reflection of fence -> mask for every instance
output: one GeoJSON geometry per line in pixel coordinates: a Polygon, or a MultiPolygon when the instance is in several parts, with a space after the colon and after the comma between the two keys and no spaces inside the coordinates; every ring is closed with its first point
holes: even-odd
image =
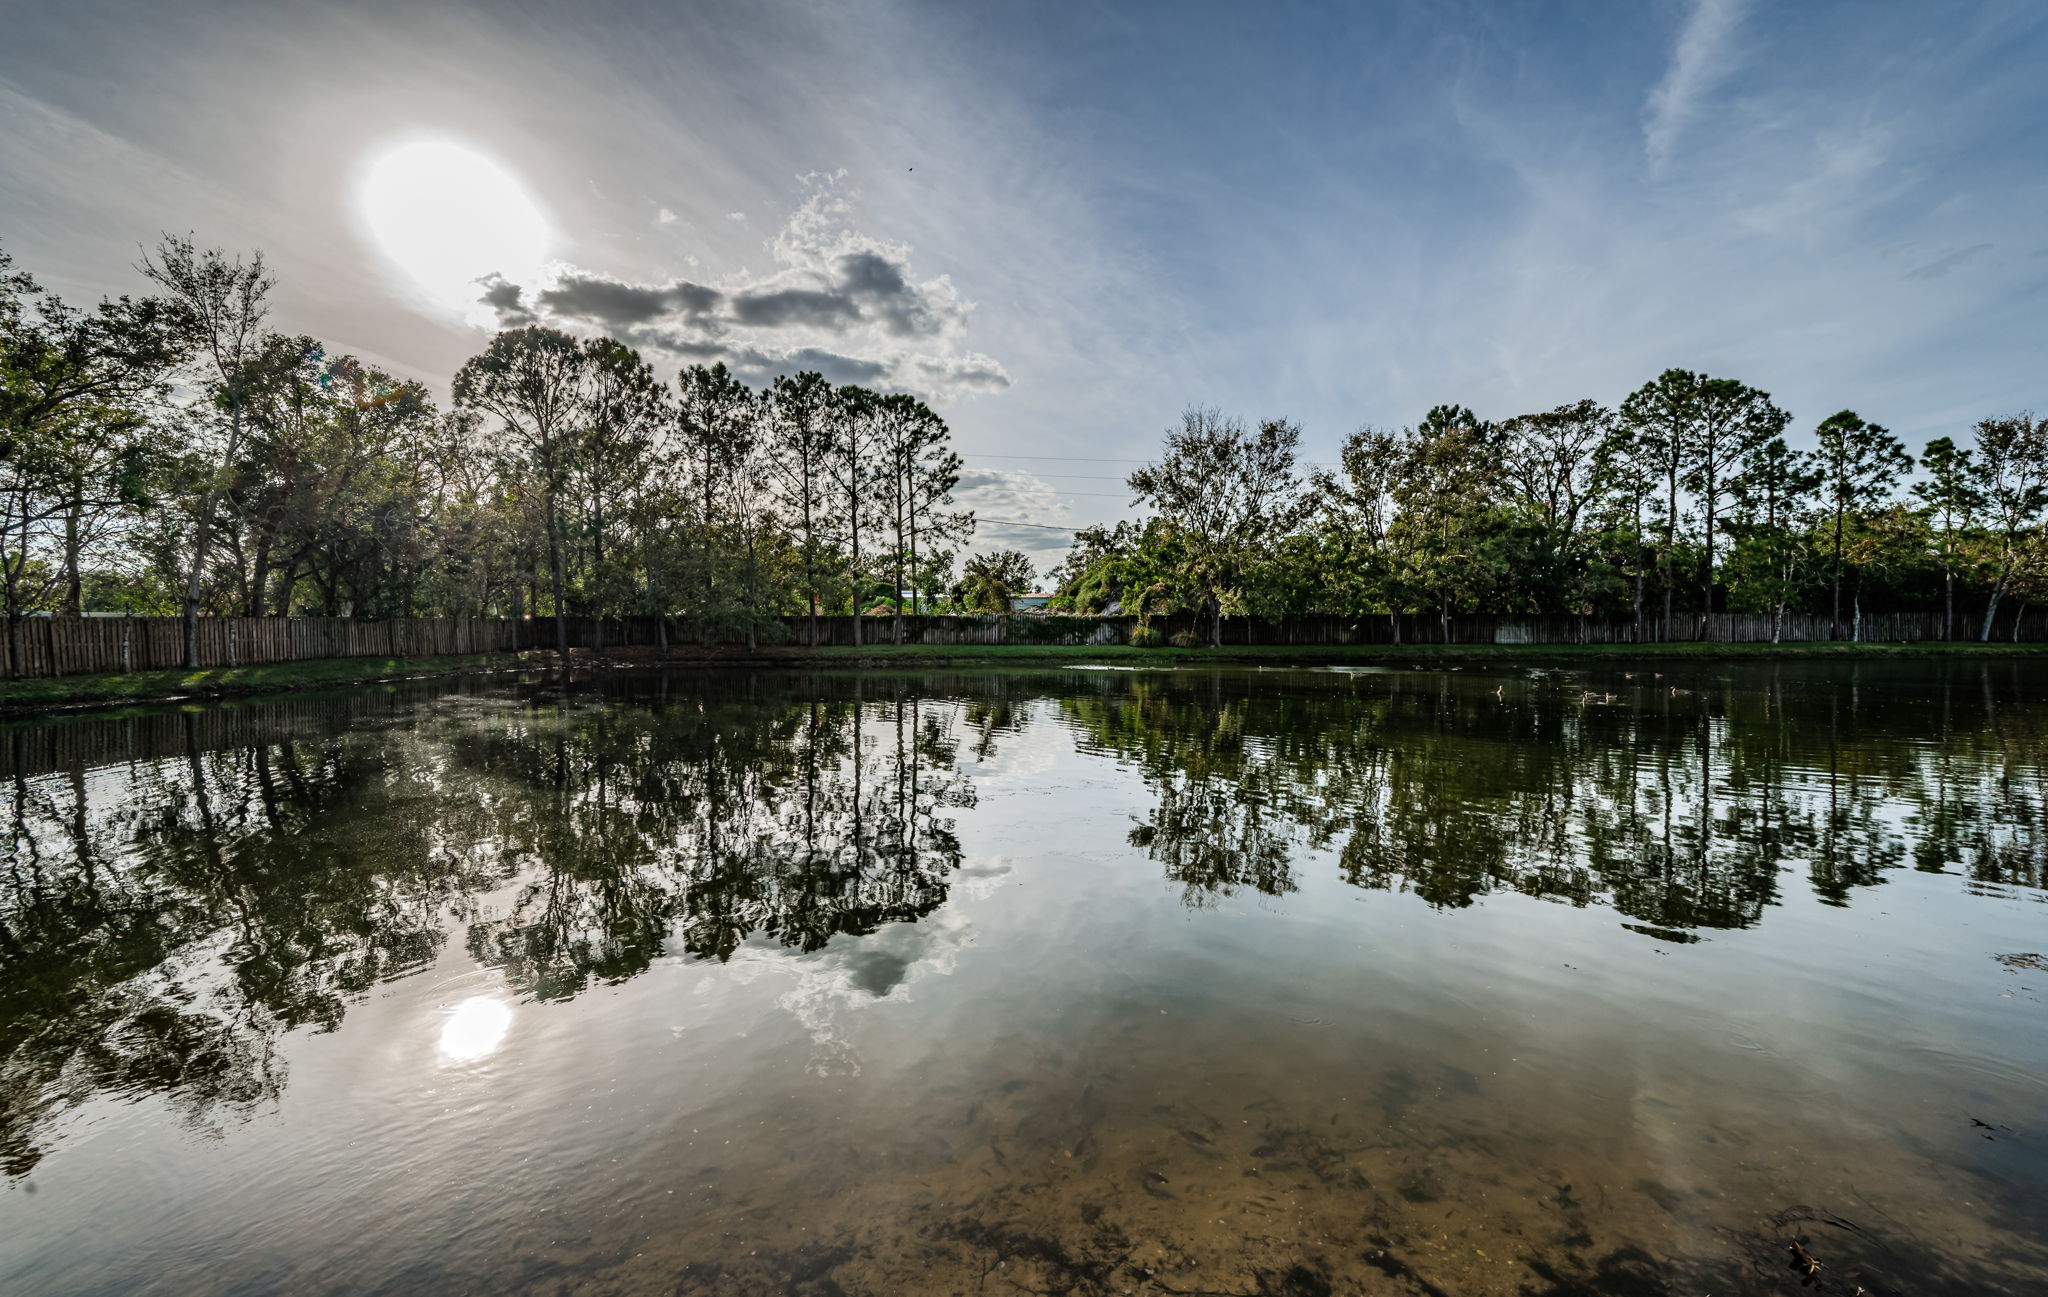
{"type": "MultiPolygon", "coordinates": [[[[1672,641],[1767,643],[1774,639],[1774,618],[1767,614],[1680,615],[1666,636],[1657,622],[1564,615],[1455,615],[1446,620],[1428,614],[1225,618],[1221,632],[1224,645],[1597,644],[1672,641]]],[[[554,619],[421,618],[371,621],[334,618],[203,618],[199,624],[199,662],[204,668],[332,658],[441,656],[555,646],[554,619]]],[[[185,662],[183,622],[177,618],[35,618],[21,620],[13,637],[0,638],[0,675],[34,677],[182,668],[185,662]],[[20,670],[13,670],[8,639],[19,638],[20,670]]],[[[1125,643],[1138,623],[1137,618],[1015,614],[1006,616],[904,616],[904,643],[931,645],[1095,645],[1125,643]]],[[[568,642],[576,648],[709,645],[733,645],[742,635],[711,631],[687,619],[567,618],[568,642]]],[[[1936,612],[1866,614],[1859,629],[1846,621],[1837,633],[1826,616],[1788,615],[1781,630],[1785,643],[1857,638],[1875,643],[1941,640],[1943,618],[1936,612]]],[[[2048,642],[2048,610],[2001,614],[1992,636],[1995,641],[2048,642]]],[[[817,618],[817,644],[853,646],[856,620],[848,615],[817,618]]],[[[1186,632],[1207,643],[1208,624],[1191,613],[1154,617],[1151,624],[1169,637],[1186,632]]],[[[860,643],[876,646],[894,641],[892,617],[859,618],[860,643]]],[[[784,617],[783,644],[811,643],[808,617],[784,617]]],[[[1978,619],[1958,617],[1956,639],[1975,639],[1978,619]]]]}

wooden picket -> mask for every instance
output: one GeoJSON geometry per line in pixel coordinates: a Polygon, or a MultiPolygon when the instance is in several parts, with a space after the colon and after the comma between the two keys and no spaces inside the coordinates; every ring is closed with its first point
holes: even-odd
{"type": "MultiPolygon", "coordinates": [[[[202,618],[198,624],[198,664],[203,668],[268,664],[326,658],[466,655],[525,647],[525,624],[505,619],[441,618],[372,621],[337,618],[202,618]]],[[[184,623],[178,618],[70,618],[33,617],[21,619],[0,641],[0,674],[16,678],[176,669],[186,666],[184,623]]]]}
{"type": "MultiPolygon", "coordinates": [[[[1680,614],[1666,637],[1657,622],[1564,615],[1458,615],[1231,617],[1223,621],[1224,645],[1614,644],[1668,640],[1743,643],[1808,642],[1855,638],[1870,642],[1929,642],[1943,638],[1940,613],[1875,613],[1837,628],[1825,617],[1791,613],[1779,629],[1769,613],[1680,614]]],[[[202,668],[356,657],[447,656],[555,647],[554,618],[449,618],[362,620],[339,618],[202,618],[198,625],[198,660],[202,668]]],[[[179,669],[185,665],[184,625],[179,618],[30,618],[18,620],[0,639],[0,677],[21,678],[179,669]]],[[[1127,643],[1139,620],[1128,616],[1070,616],[1029,613],[982,616],[915,615],[903,618],[904,643],[931,645],[1099,645],[1127,643]]],[[[578,649],[731,646],[744,637],[684,619],[568,617],[568,643],[578,649]]],[[[1999,642],[2048,642],[2048,610],[2001,613],[1991,638],[1999,642]]],[[[857,619],[842,615],[817,618],[816,641],[821,646],[853,646],[857,619]]],[[[1154,617],[1150,624],[1168,638],[1192,635],[1207,643],[1208,623],[1191,613],[1154,617]]],[[[805,616],[782,617],[779,633],[759,636],[762,643],[802,646],[812,643],[813,622],[805,616]]],[[[870,647],[894,642],[892,617],[859,618],[860,643],[870,647]]],[[[1955,639],[1975,639],[1976,618],[1958,618],[1955,639]]]]}

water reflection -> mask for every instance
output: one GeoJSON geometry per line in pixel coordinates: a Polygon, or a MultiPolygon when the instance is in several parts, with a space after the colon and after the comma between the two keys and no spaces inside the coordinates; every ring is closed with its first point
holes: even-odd
{"type": "Polygon", "coordinates": [[[1959,871],[1980,882],[2040,888],[2048,852],[2045,714],[2023,668],[1992,665],[1946,673],[1862,667],[1837,682],[1815,667],[1466,678],[1446,673],[1357,677],[1345,688],[1261,675],[1128,676],[1060,700],[1087,745],[1138,764],[1155,799],[1129,835],[1199,907],[1243,888],[1274,896],[1294,890],[1298,857],[1332,850],[1348,883],[1413,893],[1437,908],[1459,909],[1497,891],[1616,909],[1646,934],[1685,941],[1703,930],[1749,928],[1777,901],[1784,873],[1803,870],[1815,894],[1838,905],[1905,865],[1929,872],[1959,871]]]}
{"type": "MultiPolygon", "coordinates": [[[[918,962],[961,945],[960,897],[1023,885],[962,846],[990,771],[1032,744],[1113,787],[1117,812],[1077,822],[1061,797],[999,822],[1019,853],[1094,832],[1089,848],[1197,912],[1188,923],[1237,912],[1251,898],[1345,897],[1470,925],[1494,896],[1586,909],[1651,952],[1769,926],[1792,901],[1860,907],[1905,873],[1960,874],[1975,888],[2039,901],[2048,843],[2048,697],[2020,664],[1709,669],[1665,673],[1074,673],[901,676],[719,675],[360,696],[19,728],[0,752],[10,787],[10,848],[0,879],[0,1169],[19,1179],[47,1158],[69,1115],[97,1100],[155,1099],[201,1130],[224,1131],[277,1104],[289,1085],[287,1035],[337,1032],[383,987],[449,959],[477,965],[489,984],[403,1021],[416,1047],[431,1030],[441,1064],[499,1066],[533,1053],[551,1006],[634,981],[661,964],[796,963],[811,971],[799,1018],[833,998],[902,999],[918,962]]],[[[1072,1167],[1103,1167],[1161,1226],[1197,1196],[1244,1197],[1242,1161],[1397,1214],[1457,1199],[1444,1161],[1460,1149],[1494,1167],[1506,1138],[1472,1118],[1431,1143],[1399,1131],[1418,1104],[1482,1091],[1478,1066],[1416,1068],[1318,1041],[1332,1010],[1249,1008],[1228,1039],[1176,1037],[1185,1006],[1157,987],[1130,1012],[1052,1035],[1023,993],[992,1008],[984,1054],[1019,1073],[958,1118],[965,1130],[1001,1117],[1010,1132],[937,1159],[996,1195],[985,1216],[946,1218],[929,1235],[980,1264],[1002,1257],[1051,1291],[1110,1291],[1129,1278],[1133,1241],[1096,1228],[1086,1246],[1012,1219],[1061,1192],[1072,1167]],[[1214,1076],[1232,1104],[1159,1098],[1159,1076],[1214,1076]],[[1014,1055],[1004,1013],[1039,1023],[1037,1054],[1014,1055]],[[1157,1146],[1126,1167],[1098,1129],[1157,1146]],[[1272,1096],[1343,1110],[1299,1119],[1272,1096]],[[1369,1154],[1394,1161],[1377,1188],[1358,1163],[1369,1154]],[[1060,1172],[1026,1174],[1006,1146],[1060,1172]],[[1363,1129],[1349,1125],[1354,1098],[1375,1112],[1363,1129]]],[[[1074,872],[1046,921],[1104,934],[1093,950],[1012,933],[1008,974],[1028,981],[1053,948],[1145,985],[1146,970],[1125,968],[1103,878],[1074,872]]],[[[1538,1291],[1665,1291],[1662,1263],[1616,1250],[1538,1291]]],[[[1582,1165],[1516,1220],[1533,1234],[1552,1211],[1589,1230],[1573,1188],[1599,1159],[1576,1149],[1553,1157],[1582,1165]]],[[[1299,981],[1322,971],[1300,952],[1246,945],[1230,967],[1250,987],[1265,964],[1299,981]]],[[[1428,1291],[1385,1249],[1369,1265],[1394,1285],[1428,1291]]],[[[1425,962],[1406,994],[1456,977],[1425,962]]],[[[893,1190],[921,1201],[936,1170],[893,1190]]]]}
{"type": "Polygon", "coordinates": [[[513,1012],[509,1005],[493,996],[475,996],[462,1001],[447,1016],[439,1035],[439,1052],[444,1059],[458,1063],[474,1062],[494,1053],[503,1042],[512,1024],[513,1012]]]}
{"type": "Polygon", "coordinates": [[[290,738],[208,749],[190,712],[182,755],[32,776],[18,764],[13,775],[12,842],[0,895],[0,1170],[20,1176],[43,1156],[47,1123],[94,1096],[162,1095],[201,1125],[228,1124],[274,1100],[287,1080],[275,1039],[293,1028],[330,1032],[376,984],[425,968],[448,941],[451,915],[470,953],[520,995],[550,1001],[640,973],[665,952],[724,960],[753,936],[812,952],[834,937],[919,918],[943,903],[960,854],[949,813],[973,802],[955,764],[951,728],[959,716],[900,686],[873,702],[854,689],[823,697],[772,685],[731,694],[699,685],[628,700],[531,694],[520,701],[455,699],[308,742],[290,738]]]}

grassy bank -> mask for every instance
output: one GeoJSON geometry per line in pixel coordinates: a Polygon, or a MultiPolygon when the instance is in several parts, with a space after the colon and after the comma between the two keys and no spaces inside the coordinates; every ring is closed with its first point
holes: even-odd
{"type": "MultiPolygon", "coordinates": [[[[1503,645],[1229,646],[1222,649],[1138,648],[1120,645],[1076,647],[1032,645],[970,646],[924,645],[766,649],[755,655],[727,651],[673,656],[674,665],[866,668],[1116,665],[1131,667],[1170,667],[1222,664],[1276,666],[1378,665],[1415,667],[1485,663],[1621,664],[1678,660],[1715,661],[2020,658],[2048,658],[2048,644],[1972,643],[1877,644],[1873,643],[1726,644],[1690,642],[1634,645],[1503,645]]],[[[432,678],[553,665],[551,653],[527,652],[444,657],[330,659],[273,665],[0,681],[0,717],[85,706],[218,698],[394,680],[432,678]]],[[[659,662],[644,650],[625,660],[604,661],[577,654],[576,668],[644,668],[659,662]]]]}
{"type": "Polygon", "coordinates": [[[502,653],[441,657],[327,659],[270,665],[59,677],[0,682],[0,715],[21,714],[68,707],[196,698],[216,698],[402,679],[438,677],[512,668],[533,661],[531,654],[502,653]]]}
{"type": "Polygon", "coordinates": [[[1592,664],[1661,661],[1737,661],[2004,658],[2048,658],[2048,644],[1974,643],[1839,643],[1746,644],[1674,642],[1653,644],[1503,645],[1226,646],[1220,649],[1138,648],[1121,645],[1092,647],[891,645],[782,651],[778,658],[846,666],[1106,664],[1125,666],[1182,666],[1208,664],[1425,666],[1435,664],[1535,662],[1592,664]]]}

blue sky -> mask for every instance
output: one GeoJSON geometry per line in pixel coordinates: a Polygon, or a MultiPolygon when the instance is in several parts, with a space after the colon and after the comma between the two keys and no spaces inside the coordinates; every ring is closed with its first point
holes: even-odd
{"type": "MultiPolygon", "coordinates": [[[[2048,4],[1695,2],[1285,5],[259,3],[8,3],[0,55],[0,240],[26,266],[72,296],[134,290],[137,247],[165,228],[268,253],[284,279],[277,322],[440,384],[485,335],[477,320],[422,301],[365,231],[357,198],[369,159],[422,134],[486,153],[529,190],[553,232],[546,266],[519,285],[522,311],[628,335],[671,363],[715,353],[761,372],[808,358],[941,401],[971,467],[964,497],[985,515],[1061,527],[1126,515],[1119,478],[1189,402],[1301,421],[1316,459],[1356,426],[1409,423],[1443,400],[1499,417],[1591,396],[1611,403],[1667,365],[1709,369],[1767,388],[1804,429],[1848,405],[1917,443],[1995,412],[2048,405],[2048,165],[2048,4]],[[593,301],[674,302],[676,284],[713,291],[725,316],[608,316],[593,301]],[[767,312],[798,291],[818,312],[767,312]],[[846,279],[850,255],[888,282],[846,279]]],[[[1057,548],[1059,531],[988,525],[983,542],[1057,548]]]]}

